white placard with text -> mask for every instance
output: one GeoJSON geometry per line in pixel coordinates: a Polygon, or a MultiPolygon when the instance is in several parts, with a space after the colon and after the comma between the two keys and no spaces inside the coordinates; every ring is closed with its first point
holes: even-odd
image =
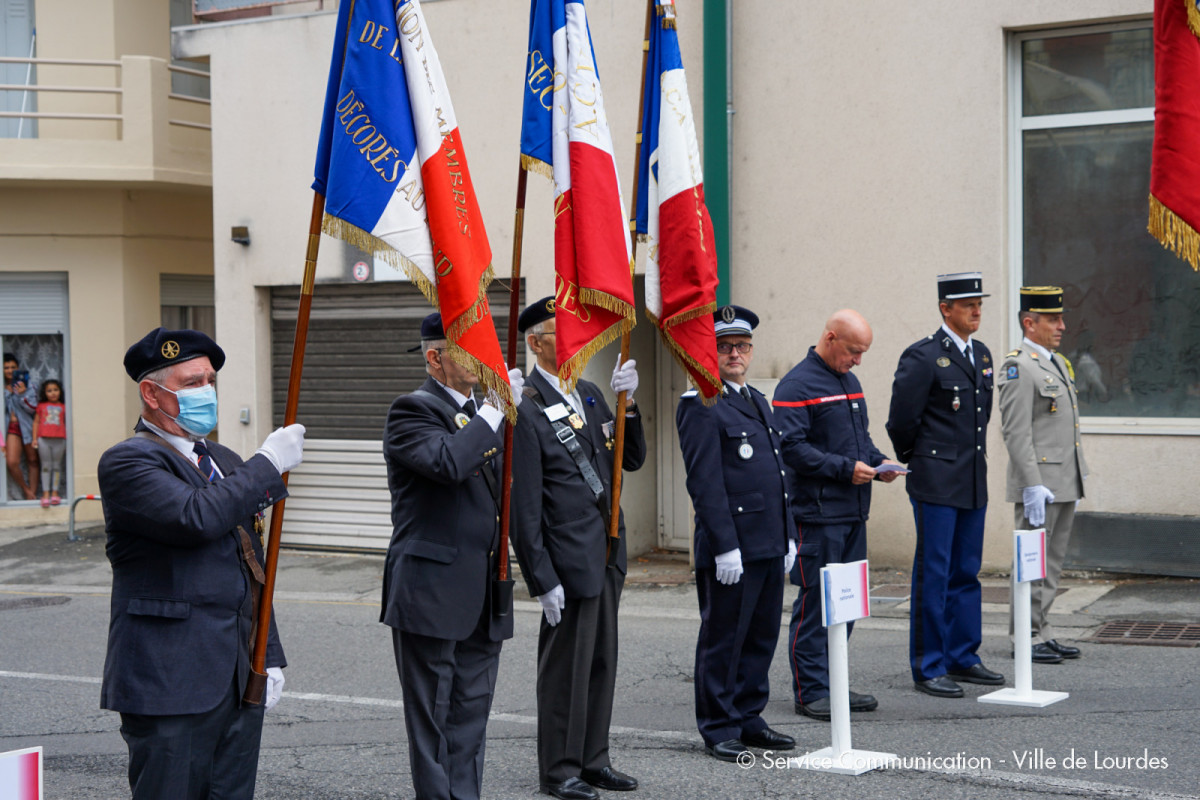
{"type": "Polygon", "coordinates": [[[826,627],[863,618],[870,616],[868,560],[862,560],[843,564],[830,564],[821,569],[822,616],[826,627]]]}
{"type": "Polygon", "coordinates": [[[1027,531],[1019,530],[1014,532],[1014,545],[1017,556],[1014,561],[1017,569],[1016,582],[1020,583],[1044,579],[1046,574],[1045,567],[1045,528],[1027,531]]]}

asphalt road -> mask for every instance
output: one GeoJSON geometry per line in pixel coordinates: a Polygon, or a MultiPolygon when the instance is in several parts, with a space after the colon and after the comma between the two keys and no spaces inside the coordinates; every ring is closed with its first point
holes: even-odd
{"type": "MultiPolygon", "coordinates": [[[[698,619],[693,586],[626,589],[621,612],[621,664],[612,735],[613,766],[641,779],[641,798],[955,798],[1068,797],[1165,798],[1200,797],[1200,728],[1197,649],[1084,644],[1084,657],[1070,664],[1034,668],[1035,688],[1070,691],[1070,699],[1044,709],[1011,708],[975,702],[985,688],[969,686],[963,700],[933,699],[913,691],[907,668],[907,625],[902,608],[883,608],[856,628],[850,644],[851,686],[879,697],[878,711],[853,715],[853,747],[897,754],[896,765],[854,777],[810,771],[781,760],[830,745],[830,726],[793,714],[786,661],[778,655],[771,674],[774,694],[765,716],[772,727],[797,737],[798,749],[789,754],[759,754],[755,764],[744,767],[707,758],[694,728],[692,666],[698,619]]],[[[412,798],[400,697],[388,629],[377,621],[381,558],[285,553],[279,573],[277,612],[290,664],[283,701],[266,717],[257,798],[412,798]]],[[[44,748],[46,798],[126,798],[125,751],[116,714],[98,709],[108,614],[108,571],[99,537],[67,545],[57,533],[0,546],[0,751],[40,745],[44,748]]],[[[534,679],[538,605],[523,599],[516,610],[516,637],[504,646],[489,734],[483,795],[492,798],[537,798],[534,679]]],[[[1107,618],[1151,617],[1157,603],[1186,620],[1200,605],[1194,581],[1151,585],[1143,593],[1125,587],[1080,588],[1059,622],[1078,639],[1107,618]]],[[[986,616],[983,661],[1013,677],[1004,617],[993,609],[986,616]]],[[[786,617],[781,617],[781,646],[786,638],[786,617]]]]}

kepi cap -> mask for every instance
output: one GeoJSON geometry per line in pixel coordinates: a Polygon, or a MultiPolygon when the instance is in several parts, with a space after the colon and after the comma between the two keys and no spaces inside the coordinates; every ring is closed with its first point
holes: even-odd
{"type": "MultiPolygon", "coordinates": [[[[422,321],[420,328],[420,338],[422,342],[427,341],[444,339],[445,335],[442,323],[440,312],[433,312],[425,317],[422,321]]],[[[417,352],[421,350],[421,343],[407,349],[407,352],[417,352]]]]}
{"type": "Polygon", "coordinates": [[[553,318],[555,314],[555,296],[547,296],[532,303],[521,312],[518,318],[518,329],[522,334],[535,325],[543,321],[553,318]]]}
{"type": "Polygon", "coordinates": [[[758,316],[746,308],[735,305],[726,305],[717,309],[713,314],[715,332],[717,337],[736,334],[745,335],[751,335],[751,331],[759,324],[758,316]]]}
{"type": "Polygon", "coordinates": [[[225,353],[208,335],[196,330],[172,330],[158,327],[128,348],[123,361],[126,372],[135,381],[139,382],[149,373],[161,368],[204,356],[208,357],[214,369],[219,371],[225,362],[225,353]]]}
{"type": "Polygon", "coordinates": [[[963,272],[959,273],[938,275],[938,296],[940,301],[991,296],[982,292],[981,272],[963,272]]]}
{"type": "Polygon", "coordinates": [[[1063,288],[1056,286],[1030,286],[1020,288],[1020,308],[1021,312],[1044,313],[1064,313],[1063,288]]]}

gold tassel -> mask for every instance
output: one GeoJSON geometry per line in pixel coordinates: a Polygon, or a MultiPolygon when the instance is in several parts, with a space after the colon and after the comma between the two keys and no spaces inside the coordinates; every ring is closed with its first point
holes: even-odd
{"type": "Polygon", "coordinates": [[[1200,233],[1151,194],[1149,200],[1149,216],[1148,231],[1167,249],[1190,264],[1193,269],[1200,271],[1200,233]]]}
{"type": "Polygon", "coordinates": [[[689,382],[697,386],[697,391],[704,406],[713,407],[719,399],[721,382],[719,376],[714,376],[673,339],[669,335],[659,319],[647,309],[645,314],[657,328],[664,343],[682,369],[688,372],[689,382]],[[706,396],[699,389],[695,377],[688,369],[689,365],[699,374],[705,376],[717,391],[711,398],[706,396]]]}
{"type": "Polygon", "coordinates": [[[517,410],[513,401],[511,390],[507,375],[501,376],[452,341],[448,339],[447,345],[450,356],[458,363],[478,376],[484,388],[485,395],[489,392],[494,392],[499,398],[503,406],[502,411],[511,424],[516,424],[517,410]]]}
{"type": "Polygon", "coordinates": [[[545,162],[522,153],[521,158],[521,167],[527,171],[542,175],[548,179],[553,180],[553,170],[551,165],[545,162]]]}
{"type": "Polygon", "coordinates": [[[665,327],[671,327],[705,315],[712,314],[716,309],[716,303],[714,302],[686,311],[682,312],[672,317],[666,321],[665,327]]]}
{"type": "Polygon", "coordinates": [[[1193,34],[1200,38],[1200,9],[1193,0],[1178,0],[1183,2],[1187,9],[1188,23],[1193,34]]]}
{"type": "Polygon", "coordinates": [[[560,382],[565,384],[565,393],[573,391],[581,373],[589,360],[607,345],[627,332],[633,327],[633,322],[627,319],[623,319],[603,331],[565,363],[559,365],[560,382]],[[565,380],[561,379],[564,374],[570,376],[565,380]]]}
{"type": "Polygon", "coordinates": [[[581,287],[578,294],[579,302],[585,305],[597,306],[620,316],[630,321],[630,329],[636,324],[635,316],[635,310],[632,304],[599,290],[581,287]]]}

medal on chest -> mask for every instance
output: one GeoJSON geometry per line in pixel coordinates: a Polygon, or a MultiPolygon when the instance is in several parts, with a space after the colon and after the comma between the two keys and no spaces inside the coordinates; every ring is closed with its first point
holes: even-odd
{"type": "Polygon", "coordinates": [[[754,452],[753,448],[749,443],[747,439],[743,438],[738,449],[738,455],[743,460],[748,460],[752,458],[754,452]]]}
{"type": "Polygon", "coordinates": [[[955,385],[954,390],[955,394],[952,400],[952,409],[956,412],[961,408],[961,402],[959,394],[959,387],[955,385]]]}
{"type": "Polygon", "coordinates": [[[1050,413],[1056,413],[1058,409],[1057,398],[1052,398],[1049,410],[1050,413]]]}
{"type": "Polygon", "coordinates": [[[578,413],[573,413],[569,415],[567,421],[573,429],[579,430],[584,427],[584,422],[578,413]]]}
{"type": "Polygon", "coordinates": [[[460,412],[455,415],[454,420],[458,428],[462,428],[466,426],[469,421],[469,417],[464,413],[460,412]]]}

